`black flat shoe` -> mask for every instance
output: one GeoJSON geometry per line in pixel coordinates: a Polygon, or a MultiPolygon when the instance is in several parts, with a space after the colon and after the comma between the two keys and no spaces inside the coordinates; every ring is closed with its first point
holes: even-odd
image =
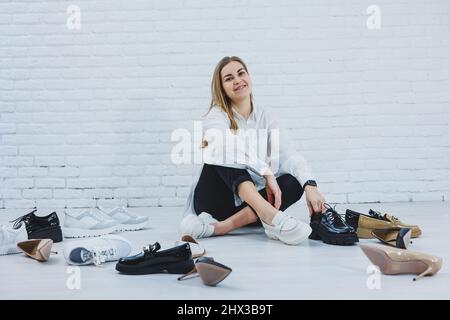
{"type": "Polygon", "coordinates": [[[116,270],[124,274],[137,275],[159,273],[182,274],[189,272],[194,268],[194,262],[192,258],[192,254],[188,243],[161,251],[159,251],[161,247],[157,241],[155,244],[145,247],[142,252],[136,255],[120,259],[116,266],[116,270]]]}
{"type": "Polygon", "coordinates": [[[177,279],[180,280],[186,279],[187,276],[193,275],[197,273],[200,277],[205,285],[211,286],[215,286],[226,278],[233,270],[229,267],[215,261],[210,257],[200,257],[195,263],[195,267],[191,271],[177,279]]]}
{"type": "Polygon", "coordinates": [[[38,210],[33,210],[33,211],[10,222],[14,223],[13,228],[16,229],[20,228],[21,224],[24,222],[28,236],[28,239],[50,239],[54,242],[62,242],[62,231],[60,225],[59,219],[55,211],[46,216],[36,216],[35,213],[38,210]]]}
{"type": "Polygon", "coordinates": [[[354,228],[348,225],[336,211],[328,204],[324,204],[328,211],[320,214],[318,213],[312,215],[310,225],[312,229],[312,233],[310,234],[309,239],[316,240],[321,240],[325,243],[333,245],[352,245],[359,241],[354,228]]]}

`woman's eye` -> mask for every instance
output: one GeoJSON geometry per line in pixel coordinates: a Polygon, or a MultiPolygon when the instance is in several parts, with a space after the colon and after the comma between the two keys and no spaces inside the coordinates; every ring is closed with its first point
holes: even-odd
{"type": "Polygon", "coordinates": [[[240,76],[245,74],[244,70],[243,72],[242,70],[239,74],[240,76]]]}

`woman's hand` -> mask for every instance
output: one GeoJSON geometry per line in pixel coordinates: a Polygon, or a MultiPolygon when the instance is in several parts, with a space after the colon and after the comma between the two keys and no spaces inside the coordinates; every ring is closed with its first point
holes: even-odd
{"type": "Polygon", "coordinates": [[[282,194],[276,179],[274,175],[265,175],[266,183],[266,191],[268,198],[268,202],[274,206],[278,211],[281,206],[281,194],[282,194]]]}
{"type": "Polygon", "coordinates": [[[323,204],[325,203],[325,199],[322,195],[318,190],[317,187],[311,186],[305,186],[306,202],[311,216],[315,213],[322,213],[324,208],[323,204]]]}

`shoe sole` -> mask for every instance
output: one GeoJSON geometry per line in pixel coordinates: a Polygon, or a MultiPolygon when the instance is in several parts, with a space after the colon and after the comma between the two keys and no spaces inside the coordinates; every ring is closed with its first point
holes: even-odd
{"type": "Polygon", "coordinates": [[[302,233],[299,237],[293,240],[284,240],[280,239],[277,235],[269,230],[265,229],[265,232],[268,237],[273,240],[277,240],[289,245],[297,245],[301,243],[307,239],[310,232],[306,232],[302,233]]]}
{"type": "Polygon", "coordinates": [[[113,227],[102,229],[93,230],[89,229],[73,228],[64,228],[64,237],[67,238],[80,238],[95,237],[109,234],[115,232],[117,226],[113,226],[113,227]]]}
{"type": "Polygon", "coordinates": [[[198,274],[201,274],[201,278],[204,284],[210,286],[215,286],[226,278],[231,272],[232,271],[218,266],[207,263],[198,262],[195,265],[198,274]]]}
{"type": "Polygon", "coordinates": [[[53,226],[49,227],[41,228],[33,232],[28,235],[28,239],[49,239],[53,240],[54,243],[61,242],[63,239],[62,231],[60,226],[59,225],[57,226],[53,226]]]}
{"type": "Polygon", "coordinates": [[[311,223],[310,225],[312,230],[312,232],[309,237],[309,239],[314,240],[321,240],[327,244],[334,245],[349,246],[354,244],[359,241],[356,234],[330,234],[325,232],[320,229],[320,227],[315,224],[311,223]]]}
{"type": "Polygon", "coordinates": [[[145,221],[145,222],[137,224],[120,224],[116,227],[115,231],[119,232],[128,231],[135,231],[140,230],[146,227],[148,223],[148,221],[145,221]]]}
{"type": "MultiPolygon", "coordinates": [[[[371,239],[375,238],[372,233],[372,231],[376,228],[366,228],[358,227],[357,230],[357,234],[358,238],[363,239],[371,239]]],[[[411,238],[416,238],[420,236],[421,234],[421,230],[414,229],[410,229],[412,230],[411,234],[411,238]]]]}
{"type": "Polygon", "coordinates": [[[384,274],[390,275],[403,274],[420,274],[428,268],[427,264],[419,260],[405,261],[395,261],[390,258],[385,252],[376,248],[372,248],[368,249],[365,247],[360,245],[360,247],[369,259],[373,264],[379,267],[380,271],[384,274]]]}
{"type": "Polygon", "coordinates": [[[160,273],[179,274],[184,274],[189,272],[195,268],[194,260],[190,259],[190,260],[169,264],[165,263],[161,264],[145,266],[131,266],[125,265],[118,263],[116,265],[116,270],[124,274],[133,275],[139,275],[160,273]]]}
{"type": "Polygon", "coordinates": [[[21,250],[14,245],[15,246],[9,245],[5,245],[7,246],[0,246],[0,255],[3,255],[16,254],[21,252],[21,250]]]}

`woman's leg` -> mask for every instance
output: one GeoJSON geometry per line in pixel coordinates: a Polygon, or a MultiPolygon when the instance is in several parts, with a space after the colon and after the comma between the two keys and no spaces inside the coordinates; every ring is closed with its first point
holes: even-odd
{"type": "MultiPolygon", "coordinates": [[[[239,169],[205,164],[195,191],[194,202],[195,213],[208,212],[220,222],[215,225],[214,235],[223,235],[235,229],[257,222],[259,226],[258,216],[266,223],[270,223],[274,215],[278,212],[267,200],[267,194],[264,188],[258,192],[249,173],[244,169],[239,169]],[[236,191],[245,202],[237,207],[234,204],[234,194],[236,191]]],[[[276,178],[282,192],[282,203],[280,209],[282,211],[300,199],[303,191],[297,180],[292,176],[287,174],[276,178]]]]}

